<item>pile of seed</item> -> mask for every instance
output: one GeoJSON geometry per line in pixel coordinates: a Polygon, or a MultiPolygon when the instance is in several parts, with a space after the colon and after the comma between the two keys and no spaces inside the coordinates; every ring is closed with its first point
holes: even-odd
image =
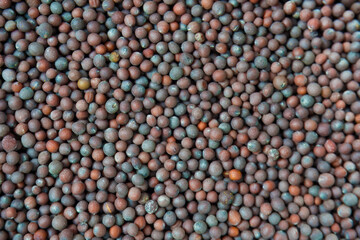
{"type": "Polygon", "coordinates": [[[0,0],[0,239],[27,240],[175,239],[180,240],[220,239],[224,240],[275,239],[359,239],[360,232],[360,2],[356,0],[225,0],[0,0]]]}

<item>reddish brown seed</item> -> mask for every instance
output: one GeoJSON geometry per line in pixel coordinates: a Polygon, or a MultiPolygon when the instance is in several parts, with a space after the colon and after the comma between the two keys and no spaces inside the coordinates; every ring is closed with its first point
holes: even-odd
{"type": "Polygon", "coordinates": [[[296,10],[296,6],[295,2],[291,1],[289,1],[285,3],[283,8],[285,13],[289,15],[293,14],[296,10]]]}
{"type": "Polygon", "coordinates": [[[211,9],[214,1],[212,0],[201,0],[201,5],[204,9],[208,10],[211,9]]]}
{"type": "Polygon", "coordinates": [[[3,0],[5,1],[1,1],[0,6],[1,9],[6,9],[10,8],[11,4],[11,0],[3,0]]]}
{"type": "Polygon", "coordinates": [[[36,231],[34,235],[34,240],[43,240],[47,239],[48,234],[47,233],[44,229],[40,229],[36,231]]]}
{"type": "Polygon", "coordinates": [[[336,144],[331,140],[327,140],[324,145],[327,152],[332,153],[334,153],[337,149],[336,144]]]}
{"type": "Polygon", "coordinates": [[[53,140],[49,140],[46,144],[46,148],[49,152],[54,153],[58,151],[59,147],[59,143],[53,140]]]}
{"type": "Polygon", "coordinates": [[[326,188],[333,186],[335,182],[335,179],[333,175],[329,173],[324,173],[319,176],[318,181],[320,186],[326,188]]]}
{"type": "Polygon", "coordinates": [[[234,225],[232,226],[237,226],[240,222],[241,221],[241,217],[239,212],[235,210],[230,210],[228,214],[229,224],[234,225]]]}
{"type": "Polygon", "coordinates": [[[15,138],[14,137],[10,135],[6,135],[2,140],[1,142],[3,149],[7,152],[9,152],[14,151],[17,147],[17,142],[15,138]]]}
{"type": "Polygon", "coordinates": [[[212,73],[212,77],[214,81],[218,82],[222,82],[226,80],[226,75],[225,71],[221,70],[216,70],[212,73]]]}
{"type": "Polygon", "coordinates": [[[223,133],[221,129],[217,128],[212,128],[210,131],[210,139],[211,139],[215,141],[220,141],[223,137],[223,133]]]}

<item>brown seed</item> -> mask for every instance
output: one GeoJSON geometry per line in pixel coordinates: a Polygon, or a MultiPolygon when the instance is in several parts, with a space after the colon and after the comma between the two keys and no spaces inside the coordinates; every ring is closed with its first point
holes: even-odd
{"type": "Polygon", "coordinates": [[[327,188],[333,186],[335,183],[335,179],[333,175],[329,173],[324,173],[320,175],[318,179],[318,182],[321,187],[327,188]]]}
{"type": "Polygon", "coordinates": [[[208,10],[211,9],[214,1],[212,0],[201,0],[201,5],[204,9],[208,10]]]}
{"type": "Polygon", "coordinates": [[[288,82],[285,76],[280,75],[276,76],[273,80],[273,84],[276,89],[281,90],[282,90],[286,88],[288,84],[288,82]]]}
{"type": "Polygon", "coordinates": [[[3,139],[1,143],[3,148],[6,152],[10,152],[15,150],[17,147],[17,143],[16,139],[12,136],[10,135],[6,135],[3,139]]]}
{"type": "Polygon", "coordinates": [[[327,152],[330,153],[334,153],[337,149],[336,144],[331,140],[327,140],[324,145],[327,152]]]}
{"type": "Polygon", "coordinates": [[[3,0],[2,2],[1,0],[0,7],[2,9],[6,9],[10,8],[11,4],[11,0],[3,0]]]}
{"type": "Polygon", "coordinates": [[[218,82],[222,82],[226,80],[226,75],[225,71],[221,70],[216,70],[212,73],[212,77],[214,81],[218,82]]]}

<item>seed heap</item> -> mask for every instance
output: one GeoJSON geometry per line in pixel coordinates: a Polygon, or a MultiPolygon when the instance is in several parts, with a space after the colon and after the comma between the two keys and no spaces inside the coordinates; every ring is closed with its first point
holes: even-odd
{"type": "Polygon", "coordinates": [[[199,0],[0,0],[0,239],[50,240],[114,239],[131,240],[190,239],[279,239],[358,239],[360,235],[360,14],[360,2],[355,0],[231,0],[227,1],[199,0]]]}

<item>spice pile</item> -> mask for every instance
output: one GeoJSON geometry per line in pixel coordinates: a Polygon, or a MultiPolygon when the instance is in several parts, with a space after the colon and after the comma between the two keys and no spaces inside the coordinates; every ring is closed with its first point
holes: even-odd
{"type": "Polygon", "coordinates": [[[224,240],[237,239],[355,239],[360,237],[360,87],[360,2],[355,0],[293,0],[289,1],[269,0],[179,0],[146,1],[138,0],[0,0],[0,212],[0,239],[24,240],[139,239],[220,239],[224,240]]]}

